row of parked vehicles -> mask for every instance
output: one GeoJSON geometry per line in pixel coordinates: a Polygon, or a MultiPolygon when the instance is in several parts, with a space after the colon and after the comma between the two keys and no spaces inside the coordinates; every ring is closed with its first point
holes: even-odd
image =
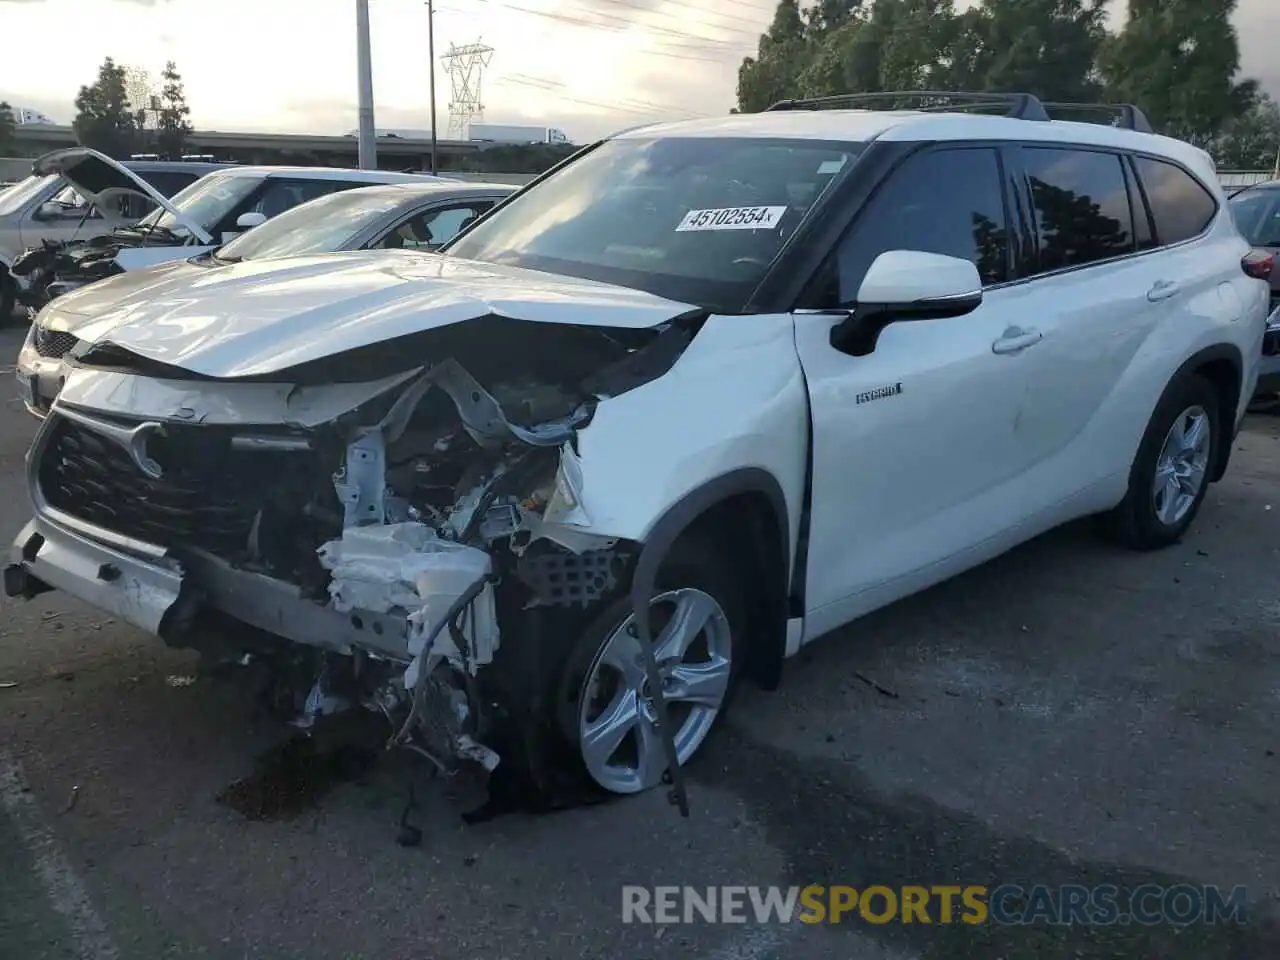
{"type": "MultiPolygon", "coordinates": [[[[1177,542],[1227,469],[1276,314],[1269,256],[1243,237],[1203,150],[1153,133],[1137,109],[1121,108],[1116,125],[1056,121],[1033,95],[954,95],[948,108],[873,110],[876,95],[784,102],[763,113],[635,128],[598,142],[519,190],[415,181],[358,189],[342,175],[219,169],[98,242],[110,276],[78,272],[92,257],[62,247],[38,269],[53,276],[18,365],[26,401],[45,418],[27,460],[34,515],[14,544],[4,586],[11,597],[60,589],[182,647],[265,663],[295,693],[300,723],[355,705],[390,719],[389,743],[412,747],[452,775],[509,776],[522,796],[554,803],[570,788],[632,794],[666,781],[683,803],[681,766],[699,750],[742,676],[771,687],[802,645],[1072,519],[1093,515],[1117,542],[1145,551],[1177,542]],[[288,184],[289,211],[266,206],[288,184]]],[[[87,197],[122,181],[118,167],[82,150],[47,162],[87,197]]]]}

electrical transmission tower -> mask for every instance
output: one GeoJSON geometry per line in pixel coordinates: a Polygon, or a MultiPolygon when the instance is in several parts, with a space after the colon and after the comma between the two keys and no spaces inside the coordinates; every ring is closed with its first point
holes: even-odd
{"type": "Polygon", "coordinates": [[[478,41],[461,46],[451,43],[448,52],[440,58],[451,79],[451,96],[449,104],[448,138],[455,140],[469,139],[471,122],[484,119],[484,107],[482,97],[482,83],[484,68],[488,66],[495,48],[478,41]]]}

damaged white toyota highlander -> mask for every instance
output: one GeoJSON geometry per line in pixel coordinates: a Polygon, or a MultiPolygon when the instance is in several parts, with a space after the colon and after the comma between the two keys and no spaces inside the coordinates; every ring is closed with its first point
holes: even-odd
{"type": "Polygon", "coordinates": [[[1143,131],[1142,115],[1126,107],[1122,127],[1051,121],[1034,97],[1002,101],[1006,115],[841,109],[795,100],[764,113],[633,129],[585,149],[469,227],[441,254],[384,250],[243,263],[206,278],[166,277],[113,299],[110,279],[53,301],[40,323],[73,339],[62,388],[27,457],[34,516],[15,542],[4,585],[10,597],[60,589],[179,646],[263,659],[297,679],[302,723],[349,705],[387,714],[391,743],[415,749],[447,773],[511,771],[532,794],[570,778],[604,793],[635,793],[667,781],[683,806],[680,766],[699,750],[741,675],[770,687],[799,646],[1074,518],[1098,513],[1125,544],[1150,550],[1178,540],[1225,467],[1257,374],[1271,267],[1237,234],[1208,157],[1197,148],[1143,131]]]}

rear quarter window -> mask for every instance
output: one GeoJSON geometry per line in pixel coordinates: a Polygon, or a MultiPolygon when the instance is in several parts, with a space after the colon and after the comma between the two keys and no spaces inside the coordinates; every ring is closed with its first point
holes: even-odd
{"type": "Polygon", "coordinates": [[[1207,189],[1189,173],[1174,164],[1146,157],[1137,157],[1135,163],[1152,214],[1158,240],[1161,245],[1170,245],[1194,238],[1205,232],[1217,213],[1217,202],[1207,189]]]}

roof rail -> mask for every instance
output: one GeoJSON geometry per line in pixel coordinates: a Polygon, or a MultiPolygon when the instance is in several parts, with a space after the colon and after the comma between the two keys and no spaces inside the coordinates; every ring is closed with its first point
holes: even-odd
{"type": "Polygon", "coordinates": [[[1065,102],[1044,102],[1043,107],[1047,109],[1076,110],[1084,112],[1108,112],[1114,114],[1116,121],[1114,125],[1121,128],[1144,133],[1154,133],[1154,129],[1145,114],[1137,107],[1131,104],[1083,103],[1065,102]]]}
{"type": "Polygon", "coordinates": [[[1026,93],[910,90],[849,94],[779,101],[768,107],[768,111],[835,109],[868,109],[866,105],[879,101],[921,100],[927,103],[914,109],[931,112],[954,111],[967,109],[1002,108],[1005,117],[1036,121],[1048,121],[1050,117],[1037,97],[1026,93]]]}

